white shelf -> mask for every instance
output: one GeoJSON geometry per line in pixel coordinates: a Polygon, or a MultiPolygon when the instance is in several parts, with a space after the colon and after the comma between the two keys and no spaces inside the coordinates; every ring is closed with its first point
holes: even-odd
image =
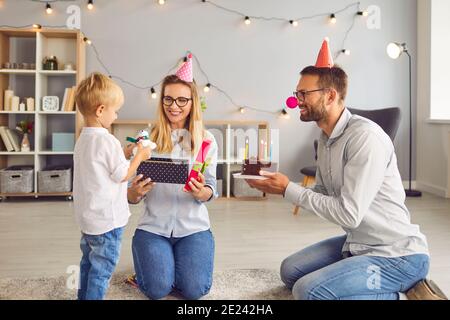
{"type": "Polygon", "coordinates": [[[47,150],[43,151],[39,151],[38,154],[41,155],[72,155],[75,153],[72,151],[56,151],[47,150]]]}
{"type": "MultiPolygon", "coordinates": [[[[48,166],[73,164],[73,151],[52,151],[51,144],[53,134],[59,132],[69,132],[74,133],[76,137],[80,130],[80,120],[77,116],[77,110],[69,111],[42,111],[42,97],[47,96],[58,96],[61,103],[65,93],[65,88],[70,88],[78,84],[85,77],[85,56],[86,44],[82,41],[83,37],[80,31],[63,29],[19,30],[5,30],[0,27],[0,50],[1,62],[12,61],[32,61],[36,63],[36,70],[16,69],[0,69],[0,102],[3,98],[4,90],[11,88],[15,94],[21,97],[33,97],[35,102],[35,111],[0,111],[0,124],[12,129],[15,122],[23,118],[34,120],[34,128],[30,139],[33,144],[33,152],[7,152],[1,141],[0,160],[0,169],[16,165],[33,165],[35,169],[34,174],[34,190],[38,190],[38,172],[48,166]],[[56,55],[61,66],[70,63],[76,66],[76,70],[42,70],[42,62],[46,56],[56,55]]],[[[71,196],[71,193],[42,194],[37,192],[27,194],[16,194],[0,195],[2,197],[22,196],[27,197],[50,196],[71,196]]],[[[1,102],[2,108],[5,104],[1,102]]]]}
{"type": "Polygon", "coordinates": [[[31,156],[36,154],[37,153],[33,151],[29,152],[12,152],[4,151],[0,151],[0,155],[19,156],[31,156]]]}
{"type": "Polygon", "coordinates": [[[36,74],[36,70],[20,69],[0,69],[0,74],[10,74],[27,75],[34,75],[36,74]]]}
{"type": "Polygon", "coordinates": [[[53,76],[65,76],[76,75],[77,73],[76,71],[72,70],[42,70],[38,73],[42,75],[53,76]]]}
{"type": "Polygon", "coordinates": [[[0,114],[33,114],[36,112],[34,111],[0,111],[0,114]]]}
{"type": "Polygon", "coordinates": [[[76,113],[76,111],[72,111],[68,112],[64,111],[40,111],[37,113],[41,114],[62,115],[75,115],[76,113]]]}

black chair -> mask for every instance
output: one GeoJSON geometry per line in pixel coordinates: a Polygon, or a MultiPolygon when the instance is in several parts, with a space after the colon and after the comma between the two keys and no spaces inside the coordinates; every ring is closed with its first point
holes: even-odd
{"type": "MultiPolygon", "coordinates": [[[[351,113],[371,120],[379,125],[386,133],[390,137],[393,142],[398,130],[401,118],[401,113],[400,108],[391,108],[372,110],[363,110],[351,108],[347,108],[351,113]]],[[[310,167],[305,167],[300,170],[300,173],[304,175],[302,185],[306,187],[310,185],[314,184],[317,167],[315,166],[308,166],[310,167]]],[[[317,152],[318,140],[314,140],[314,144],[315,156],[315,160],[317,160],[317,152]]],[[[297,205],[294,209],[294,215],[298,214],[299,208],[297,205]]]]}

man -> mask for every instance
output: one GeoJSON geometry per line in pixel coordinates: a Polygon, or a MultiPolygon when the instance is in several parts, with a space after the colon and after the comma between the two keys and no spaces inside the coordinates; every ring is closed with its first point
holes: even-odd
{"type": "Polygon", "coordinates": [[[347,75],[341,68],[333,65],[327,39],[325,40],[315,66],[308,67],[303,70],[296,91],[301,120],[305,122],[315,121],[322,130],[318,148],[316,185],[310,190],[289,181],[288,177],[279,173],[260,172],[267,180],[248,180],[249,185],[266,193],[281,194],[289,201],[343,228],[346,234],[317,243],[286,258],[281,264],[281,279],[292,291],[295,299],[361,299],[365,300],[380,299],[387,300],[408,299],[445,299],[445,295],[430,281],[424,280],[429,271],[429,254],[426,238],[420,231],[418,226],[411,224],[409,212],[404,203],[405,195],[393,145],[387,134],[374,122],[351,114],[344,106],[347,90],[347,75]]]}

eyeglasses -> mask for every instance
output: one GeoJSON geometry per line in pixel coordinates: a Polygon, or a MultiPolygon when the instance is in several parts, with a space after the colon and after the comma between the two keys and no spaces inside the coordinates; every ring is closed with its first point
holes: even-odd
{"type": "Polygon", "coordinates": [[[180,97],[179,97],[175,99],[172,97],[168,96],[164,96],[162,101],[164,105],[164,106],[168,107],[172,106],[174,102],[175,102],[177,106],[181,108],[186,107],[190,100],[191,102],[192,98],[180,97]]]}
{"type": "Polygon", "coordinates": [[[317,92],[321,91],[328,90],[328,88],[322,88],[318,89],[312,90],[307,91],[303,90],[293,92],[294,96],[296,96],[299,101],[305,101],[306,97],[306,95],[310,93],[317,92]]]}

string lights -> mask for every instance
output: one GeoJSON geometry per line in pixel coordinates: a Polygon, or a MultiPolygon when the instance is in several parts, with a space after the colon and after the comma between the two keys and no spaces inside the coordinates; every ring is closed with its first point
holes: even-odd
{"type": "MultiPolygon", "coordinates": [[[[289,19],[278,17],[253,16],[239,11],[222,6],[210,0],[201,0],[201,2],[220,10],[226,12],[242,17],[245,25],[250,27],[252,20],[271,21],[276,21],[288,23],[293,27],[298,27],[302,21],[310,20],[323,17],[328,17],[329,23],[334,25],[338,23],[337,16],[353,7],[356,7],[355,16],[351,25],[345,34],[342,44],[342,49],[337,51],[334,59],[338,59],[341,54],[350,55],[351,51],[345,47],[346,40],[354,26],[357,17],[366,17],[370,14],[367,11],[360,8],[360,2],[352,3],[341,9],[332,13],[320,13],[315,15],[300,17],[293,19],[289,19]]],[[[208,93],[212,88],[224,95],[230,101],[232,105],[236,107],[238,112],[242,114],[249,110],[277,115],[281,118],[286,119],[290,118],[288,112],[284,109],[274,112],[263,109],[240,105],[236,103],[229,94],[210,82],[208,77],[202,69],[197,57],[193,55],[201,72],[206,79],[206,84],[203,88],[204,93],[208,93]]],[[[95,46],[89,38],[84,37],[83,41],[93,49],[97,60],[109,75],[109,76],[138,89],[148,90],[152,99],[157,99],[157,93],[155,88],[161,84],[163,80],[148,87],[144,87],[136,85],[131,82],[117,76],[113,76],[100,57],[99,53],[95,46]]],[[[49,0],[45,1],[39,0],[29,0],[35,2],[40,2],[45,3],[47,14],[51,14],[53,10],[50,3],[57,2],[72,2],[77,0],[49,0]]],[[[94,0],[87,1],[87,8],[91,11],[94,7],[94,0]]],[[[164,0],[157,0],[157,4],[163,5],[167,2],[164,0]]],[[[31,26],[36,29],[41,29],[42,25],[35,25],[31,26]]],[[[177,67],[180,61],[170,70],[171,71],[177,67]]],[[[187,61],[185,57],[181,61],[187,61]]],[[[1,27],[10,27],[8,26],[0,26],[1,27]]]]}
{"type": "Polygon", "coordinates": [[[50,4],[50,3],[47,2],[46,5],[46,13],[48,14],[52,14],[53,12],[53,10],[50,4]]]}

